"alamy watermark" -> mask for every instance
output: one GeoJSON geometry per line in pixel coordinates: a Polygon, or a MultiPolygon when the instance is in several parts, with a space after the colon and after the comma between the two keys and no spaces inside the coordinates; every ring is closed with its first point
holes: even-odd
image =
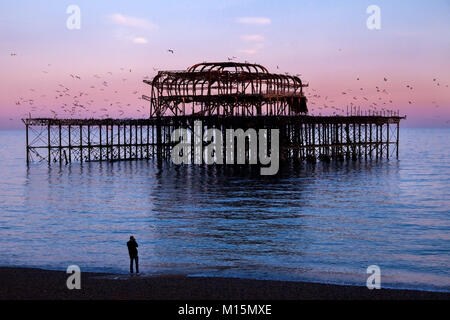
{"type": "Polygon", "coordinates": [[[225,135],[221,130],[212,128],[208,129],[204,132],[202,122],[200,121],[195,121],[193,131],[183,128],[176,129],[172,132],[171,139],[171,143],[177,143],[173,148],[171,152],[171,157],[174,164],[190,164],[192,159],[195,164],[259,164],[267,167],[261,167],[260,171],[261,175],[276,175],[279,169],[279,129],[261,129],[257,130],[250,128],[245,131],[242,129],[226,129],[225,135]],[[269,143],[269,135],[270,137],[270,146],[269,143]]]}
{"type": "Polygon", "coordinates": [[[370,15],[366,21],[366,25],[369,30],[380,30],[381,28],[381,9],[379,6],[375,5],[371,5],[367,8],[366,12],[370,15]]]}
{"type": "Polygon", "coordinates": [[[372,265],[367,268],[366,273],[370,275],[367,279],[366,284],[367,288],[370,290],[377,289],[381,289],[381,270],[379,266],[377,265],[372,265]]]}
{"type": "Polygon", "coordinates": [[[81,289],[81,270],[79,266],[75,265],[71,265],[67,267],[66,273],[71,274],[68,278],[66,282],[66,285],[69,290],[77,289],[77,290],[81,289]]]}
{"type": "Polygon", "coordinates": [[[75,5],[71,5],[67,7],[66,12],[66,13],[71,15],[66,19],[66,27],[70,30],[77,30],[81,29],[81,10],[79,6],[75,5]]]}

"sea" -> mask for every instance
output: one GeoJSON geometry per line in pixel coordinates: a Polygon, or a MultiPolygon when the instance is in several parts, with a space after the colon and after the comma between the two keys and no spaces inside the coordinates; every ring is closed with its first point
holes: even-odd
{"type": "Polygon", "coordinates": [[[82,271],[126,274],[130,271],[126,243],[131,235],[137,238],[141,270],[144,276],[176,275],[300,281],[365,286],[372,266],[379,266],[381,287],[450,292],[450,129],[401,128],[399,159],[365,160],[297,165],[283,163],[277,176],[261,176],[259,171],[247,166],[177,165],[149,160],[114,162],[73,163],[68,165],[33,163],[27,166],[25,156],[25,130],[0,130],[0,266],[33,267],[54,270],[66,270],[69,265],[78,265],[82,271]]]}

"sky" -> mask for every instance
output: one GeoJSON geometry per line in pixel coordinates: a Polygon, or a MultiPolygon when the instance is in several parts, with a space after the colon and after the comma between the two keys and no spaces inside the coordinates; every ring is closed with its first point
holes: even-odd
{"type": "Polygon", "coordinates": [[[319,1],[291,0],[284,1],[232,0],[225,1],[203,0],[120,1],[102,0],[71,1],[57,0],[1,0],[0,8],[0,129],[24,127],[20,119],[26,117],[72,117],[76,118],[105,117],[138,118],[148,116],[148,105],[140,98],[142,94],[150,95],[149,87],[141,81],[154,77],[158,70],[181,70],[202,61],[227,61],[228,57],[238,57],[233,61],[258,63],[267,67],[271,72],[297,74],[309,85],[307,92],[310,114],[327,115],[353,106],[365,111],[377,109],[394,110],[408,116],[403,126],[414,127],[450,127],[450,0],[419,1],[415,0],[323,0],[319,1]],[[380,8],[380,29],[368,29],[367,21],[371,15],[366,9],[374,4],[380,8]],[[73,4],[79,8],[80,29],[67,28],[74,11],[66,12],[73,4]],[[69,112],[74,103],[85,107],[69,112]]]}

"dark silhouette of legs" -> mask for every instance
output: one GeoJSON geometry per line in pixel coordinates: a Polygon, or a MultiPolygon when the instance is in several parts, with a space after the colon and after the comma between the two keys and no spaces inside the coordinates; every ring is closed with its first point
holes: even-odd
{"type": "Polygon", "coordinates": [[[134,261],[136,268],[136,273],[139,273],[139,268],[138,259],[139,261],[138,257],[130,257],[130,273],[133,274],[133,261],[134,261]]]}

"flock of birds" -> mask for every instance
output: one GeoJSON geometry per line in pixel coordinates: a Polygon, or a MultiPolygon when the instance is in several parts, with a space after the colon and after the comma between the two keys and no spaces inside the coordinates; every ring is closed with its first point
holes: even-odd
{"type": "MultiPolygon", "coordinates": [[[[37,95],[37,89],[29,88],[30,96],[26,95],[17,98],[15,105],[19,107],[27,107],[24,117],[32,117],[32,114],[42,116],[49,112],[53,118],[87,117],[85,116],[104,118],[110,118],[113,114],[122,117],[129,113],[134,111],[143,115],[146,108],[142,105],[134,107],[136,100],[143,100],[138,90],[133,90],[125,93],[125,97],[132,97],[132,102],[126,103],[123,102],[124,92],[119,92],[118,88],[124,88],[123,84],[119,86],[114,86],[112,82],[118,79],[111,70],[103,74],[93,74],[90,80],[77,74],[70,74],[66,77],[72,81],[72,85],[68,85],[66,81],[63,83],[58,83],[56,88],[50,94],[45,94],[37,95]],[[81,90],[80,87],[86,86],[89,81],[89,86],[81,90]],[[102,102],[97,100],[102,96],[107,96],[102,98],[102,102]],[[103,107],[98,109],[99,104],[103,107]]],[[[132,74],[132,69],[122,67],[118,73],[122,83],[128,82],[128,77],[124,77],[124,73],[132,74]]],[[[42,74],[49,74],[50,70],[43,70],[42,74]]],[[[150,79],[149,75],[144,75],[143,79],[150,79]]],[[[168,49],[169,53],[174,54],[174,50],[168,49]]],[[[11,53],[11,58],[18,55],[15,53],[11,53]]],[[[153,71],[156,72],[160,69],[153,67],[153,71]]],[[[49,68],[53,65],[49,64],[46,66],[49,68]]],[[[9,118],[12,122],[15,119],[9,118]]]]}
{"type": "MultiPolygon", "coordinates": [[[[309,110],[312,114],[317,113],[322,116],[322,112],[336,116],[341,115],[383,115],[387,116],[392,115],[396,115],[400,112],[394,109],[395,103],[393,96],[389,90],[389,79],[383,76],[382,83],[374,87],[357,86],[357,89],[347,89],[341,92],[339,98],[335,99],[329,99],[329,96],[321,94],[315,89],[311,89],[312,93],[308,92],[308,86],[305,91],[309,101],[309,110]],[[340,107],[345,104],[345,109],[340,107]],[[338,102],[334,100],[339,100],[338,102]],[[335,105],[340,105],[339,107],[335,105]]],[[[415,88],[410,84],[404,84],[406,90],[413,92],[415,88]]],[[[437,87],[441,87],[439,80],[434,77],[433,82],[437,87]]],[[[440,106],[435,100],[430,103],[436,108],[440,108],[440,106]]],[[[406,101],[410,105],[414,104],[413,99],[406,101]]],[[[357,83],[361,82],[360,76],[355,79],[357,83]]],[[[448,84],[444,86],[448,89],[448,84]]],[[[450,123],[450,120],[445,123],[450,123]]]]}
{"type": "MultiPolygon", "coordinates": [[[[46,104],[39,103],[35,95],[28,97],[19,97],[15,104],[18,106],[28,106],[28,115],[39,113],[40,114],[44,113],[48,110],[54,118],[61,117],[61,118],[80,117],[89,115],[97,117],[106,118],[111,117],[113,112],[117,114],[121,117],[130,112],[133,107],[132,102],[126,103],[122,102],[123,93],[116,88],[112,86],[113,77],[113,72],[110,71],[103,75],[96,74],[92,75],[96,82],[90,84],[88,88],[83,90],[79,89],[80,85],[84,85],[83,79],[80,75],[74,74],[67,75],[73,81],[79,81],[79,84],[68,85],[65,83],[58,83],[54,91],[49,94],[43,94],[38,97],[46,101],[53,100],[50,104],[52,107],[46,104]],[[102,105],[102,109],[97,109],[98,105],[102,105]],[[98,101],[99,97],[103,101],[98,101]]],[[[138,99],[142,99],[137,90],[127,93],[138,99]]],[[[145,108],[142,104],[134,111],[144,114],[145,108]]],[[[122,72],[120,79],[123,83],[129,79],[123,76],[124,68],[119,68],[122,72]]],[[[35,89],[31,87],[30,92],[36,93],[35,89]]],[[[131,73],[131,69],[125,71],[131,73]]],[[[145,78],[150,78],[146,75],[145,78]]]]}
{"type": "MultiPolygon", "coordinates": [[[[68,74],[69,79],[79,83],[72,87],[63,83],[58,83],[54,91],[50,94],[42,94],[38,97],[35,88],[28,89],[34,94],[30,97],[20,96],[15,103],[18,107],[28,106],[24,117],[30,117],[37,114],[41,115],[49,111],[54,118],[84,117],[88,116],[100,118],[109,118],[113,116],[123,117],[133,111],[144,116],[146,107],[141,105],[133,110],[133,105],[142,98],[137,89],[126,93],[132,100],[127,103],[123,102],[123,92],[119,92],[116,86],[112,85],[112,81],[117,80],[112,71],[108,71],[105,75],[95,74],[91,76],[95,83],[88,85],[88,89],[80,90],[79,87],[91,81],[77,74],[68,74]],[[51,110],[47,102],[44,106],[38,102],[39,98],[47,100],[53,98],[51,110]],[[96,100],[103,95],[107,96],[100,101],[96,100]],[[103,107],[98,109],[99,104],[103,107]]],[[[356,89],[346,89],[332,99],[329,95],[322,94],[316,89],[304,88],[308,101],[309,113],[313,115],[396,115],[398,111],[392,110],[395,106],[394,99],[388,89],[389,79],[385,76],[379,85],[371,89],[359,84],[356,89]],[[346,106],[344,110],[342,104],[346,106]]],[[[132,74],[132,69],[121,67],[119,75],[123,84],[128,78],[124,77],[124,73],[132,74]]],[[[432,83],[437,87],[444,87],[448,88],[448,84],[444,85],[436,78],[432,78],[432,83]]],[[[414,91],[414,87],[410,84],[404,84],[407,91],[414,91]]],[[[432,101],[432,105],[436,108],[440,108],[436,101],[432,101]]],[[[234,61],[237,56],[227,57],[228,61],[234,61]]],[[[166,51],[171,54],[176,53],[172,48],[166,51]]],[[[147,74],[139,79],[151,79],[147,74]]],[[[361,77],[356,77],[356,83],[361,83],[361,77]]],[[[43,70],[42,73],[49,74],[49,70],[43,70]]],[[[11,53],[11,57],[16,57],[17,53],[11,53]]],[[[413,104],[413,100],[408,100],[408,104],[413,104]]],[[[158,72],[158,68],[153,68],[154,72],[158,72]]],[[[299,78],[302,74],[296,74],[299,78]]],[[[280,66],[276,65],[277,71],[280,66]]],[[[49,63],[47,67],[52,67],[49,63]]],[[[450,120],[445,123],[450,124],[450,120]]]]}
{"type": "MultiPolygon", "coordinates": [[[[336,101],[333,99],[329,99],[329,96],[324,96],[315,89],[310,89],[314,92],[307,97],[309,97],[310,109],[311,112],[318,111],[320,116],[325,110],[330,111],[332,115],[338,115],[342,114],[351,115],[375,115],[379,114],[384,115],[394,115],[398,112],[388,108],[393,106],[394,102],[390,96],[389,92],[384,88],[379,87],[381,86],[376,86],[374,92],[383,95],[378,95],[375,100],[367,98],[370,95],[362,94],[366,92],[369,93],[367,88],[361,87],[360,86],[358,94],[351,89],[347,89],[339,94],[344,97],[348,97],[347,99],[346,109],[336,106],[336,101]],[[363,102],[363,107],[360,106],[363,102]]],[[[387,82],[388,80],[385,76],[382,81],[387,82]]],[[[359,76],[355,81],[360,81],[359,76]]],[[[413,103],[408,100],[409,105],[413,103]]]]}

